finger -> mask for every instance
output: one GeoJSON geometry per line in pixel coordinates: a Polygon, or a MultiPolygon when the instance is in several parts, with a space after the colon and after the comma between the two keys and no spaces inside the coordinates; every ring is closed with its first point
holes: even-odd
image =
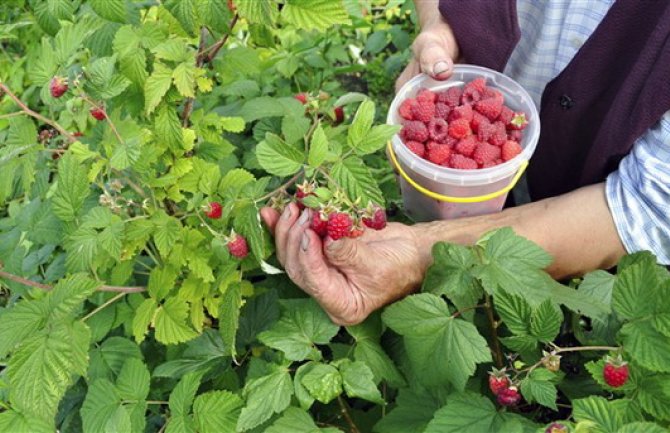
{"type": "Polygon", "coordinates": [[[297,256],[298,263],[305,271],[304,275],[305,291],[312,296],[319,297],[319,292],[330,285],[333,271],[327,262],[323,252],[323,245],[319,236],[312,229],[306,229],[303,233],[300,242],[300,247],[297,256]]]}
{"type": "Polygon", "coordinates": [[[415,59],[412,59],[406,68],[405,68],[396,81],[395,89],[397,93],[403,85],[412,78],[420,73],[419,66],[415,59]]]}
{"type": "Polygon", "coordinates": [[[270,231],[270,232],[274,234],[275,227],[281,215],[274,209],[269,207],[265,207],[260,210],[260,214],[264,222],[270,231]]]}
{"type": "Polygon", "coordinates": [[[310,210],[305,208],[289,232],[287,239],[285,262],[285,268],[290,278],[298,285],[302,280],[302,275],[305,271],[300,265],[298,258],[300,248],[300,244],[304,231],[309,228],[310,214],[310,210]]]}
{"type": "Polygon", "coordinates": [[[276,252],[277,258],[282,265],[285,265],[288,237],[289,232],[299,215],[299,209],[295,203],[290,203],[285,209],[275,226],[275,236],[276,252]]]}
{"type": "Polygon", "coordinates": [[[447,50],[448,47],[442,42],[434,39],[429,39],[419,45],[417,52],[421,69],[425,73],[436,79],[441,80],[449,78],[453,72],[453,62],[447,50]]]}
{"type": "Polygon", "coordinates": [[[366,243],[359,240],[348,238],[344,238],[336,241],[328,240],[326,242],[325,254],[329,262],[335,267],[352,270],[366,268],[368,258],[373,257],[374,253],[366,243]]]}

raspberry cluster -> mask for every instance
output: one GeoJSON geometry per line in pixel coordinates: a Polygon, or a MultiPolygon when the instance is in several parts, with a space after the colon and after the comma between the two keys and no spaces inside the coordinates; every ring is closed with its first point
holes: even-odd
{"type": "Polygon", "coordinates": [[[456,169],[478,169],[491,167],[508,161],[521,153],[522,132],[528,124],[525,113],[515,112],[504,104],[504,95],[499,91],[486,85],[486,78],[478,78],[467,83],[462,87],[451,87],[444,91],[434,92],[428,89],[421,89],[415,98],[405,99],[400,105],[398,111],[403,120],[400,136],[407,148],[420,157],[438,165],[456,169]]]}

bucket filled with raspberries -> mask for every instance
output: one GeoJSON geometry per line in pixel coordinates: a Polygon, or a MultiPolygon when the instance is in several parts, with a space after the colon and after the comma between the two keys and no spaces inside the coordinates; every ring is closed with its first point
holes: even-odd
{"type": "Polygon", "coordinates": [[[540,128],[537,110],[529,94],[511,78],[490,69],[471,65],[456,65],[452,77],[446,81],[437,81],[424,74],[419,75],[408,82],[401,88],[390,107],[387,123],[403,126],[389,145],[389,156],[400,176],[400,183],[406,213],[419,222],[479,215],[497,212],[502,209],[508,193],[526,168],[538,142],[540,128]]]}

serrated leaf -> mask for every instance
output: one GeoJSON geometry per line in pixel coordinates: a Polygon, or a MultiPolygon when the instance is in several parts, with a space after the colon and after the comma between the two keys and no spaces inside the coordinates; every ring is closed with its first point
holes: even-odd
{"type": "Polygon", "coordinates": [[[376,181],[363,161],[359,157],[352,156],[337,162],[332,166],[331,175],[335,180],[345,191],[352,200],[361,199],[361,206],[366,206],[370,201],[384,207],[384,201],[383,196],[376,181]]]}
{"type": "Polygon", "coordinates": [[[90,0],[88,3],[96,14],[105,19],[118,23],[125,24],[128,20],[125,0],[90,0]]]}
{"type": "Polygon", "coordinates": [[[491,401],[487,398],[473,393],[468,392],[460,394],[450,395],[445,406],[436,412],[434,418],[428,425],[424,433],[463,433],[506,432],[510,430],[503,429],[504,422],[508,421],[509,414],[504,412],[498,412],[491,401]]]}
{"type": "Polygon", "coordinates": [[[19,433],[54,433],[52,422],[49,422],[26,415],[11,409],[0,412],[0,431],[4,432],[19,433]]]}
{"type": "Polygon", "coordinates": [[[325,430],[323,430],[318,428],[308,413],[295,407],[289,407],[284,413],[272,426],[266,429],[263,433],[319,433],[325,430]]]}
{"type": "Polygon", "coordinates": [[[173,79],[175,86],[181,95],[185,97],[195,97],[195,85],[196,67],[191,60],[186,62],[181,63],[173,70],[173,79]]]}
{"type": "Polygon", "coordinates": [[[360,104],[360,105],[349,128],[348,135],[348,143],[352,148],[356,148],[359,146],[370,131],[374,120],[375,110],[375,104],[371,100],[367,99],[360,104]]]}
{"type": "Polygon", "coordinates": [[[235,4],[238,14],[243,18],[247,19],[249,22],[271,26],[275,23],[277,12],[277,6],[275,2],[271,0],[237,0],[235,4]]]}
{"type": "Polygon", "coordinates": [[[146,114],[151,114],[161,101],[162,99],[170,88],[172,83],[172,70],[169,68],[159,63],[155,63],[153,73],[148,77],[144,86],[145,104],[145,108],[146,114]]]}
{"type": "Polygon", "coordinates": [[[303,115],[289,115],[282,118],[282,134],[288,144],[294,144],[299,141],[302,140],[308,131],[310,126],[310,120],[303,115]]]}
{"type": "Polygon", "coordinates": [[[115,414],[119,406],[120,401],[116,389],[112,383],[105,379],[100,379],[93,382],[89,387],[81,411],[82,422],[84,431],[92,433],[106,433],[106,426],[109,421],[115,414]]]}
{"type": "Polygon", "coordinates": [[[245,127],[245,120],[241,117],[219,117],[219,125],[223,130],[231,132],[238,133],[244,131],[245,127]]]}
{"type": "Polygon", "coordinates": [[[429,423],[440,406],[436,398],[432,395],[407,388],[401,388],[396,401],[396,407],[384,417],[374,426],[373,431],[377,433],[423,433],[429,423]]]}
{"type": "Polygon", "coordinates": [[[0,358],[4,358],[8,352],[44,325],[48,312],[43,303],[37,302],[29,302],[25,301],[19,303],[11,309],[4,310],[0,316],[0,358]]]}
{"type": "Polygon", "coordinates": [[[315,364],[302,378],[301,383],[315,399],[322,403],[327,404],[342,393],[342,387],[343,383],[342,376],[336,368],[330,365],[324,364],[315,364]]]}
{"type": "Polygon", "coordinates": [[[626,425],[620,428],[616,433],[642,433],[640,432],[649,433],[667,433],[667,429],[662,427],[657,424],[650,422],[634,422],[626,425]]]}
{"type": "Polygon", "coordinates": [[[665,421],[670,420],[670,375],[657,375],[655,376],[647,377],[642,380],[637,388],[637,397],[643,410],[651,415],[656,419],[665,421]]]}
{"type": "Polygon", "coordinates": [[[251,251],[259,262],[265,258],[265,246],[263,234],[263,229],[260,220],[259,211],[253,203],[248,204],[235,210],[234,215],[234,225],[236,232],[243,235],[246,239],[251,251]]]}
{"type": "Polygon", "coordinates": [[[56,191],[52,199],[52,206],[54,214],[62,220],[67,222],[74,221],[77,216],[90,192],[89,185],[87,178],[86,168],[79,163],[72,154],[67,154],[60,159],[58,167],[58,178],[56,191]]]}
{"type": "Polygon", "coordinates": [[[125,400],[145,400],[149,394],[150,380],[150,374],[144,362],[135,358],[131,358],[125,362],[118,377],[116,385],[119,396],[125,400]]]}
{"type": "Polygon", "coordinates": [[[180,149],[182,147],[183,137],[182,128],[176,110],[168,104],[161,104],[157,111],[154,121],[154,129],[156,134],[156,138],[162,141],[174,150],[180,149]]]}
{"type": "Polygon", "coordinates": [[[192,405],[202,377],[202,373],[196,372],[192,372],[184,375],[170,394],[169,401],[170,412],[171,411],[173,415],[183,416],[188,414],[192,405]]]}
{"type": "Polygon", "coordinates": [[[481,297],[483,293],[472,274],[473,267],[477,263],[475,254],[471,249],[459,245],[443,243],[437,243],[432,247],[433,263],[428,269],[422,287],[422,291],[440,295],[445,295],[460,309],[473,307],[481,297]]]}
{"type": "Polygon", "coordinates": [[[240,309],[242,305],[241,284],[235,283],[228,286],[223,296],[219,312],[219,331],[228,350],[233,358],[237,356],[236,347],[236,337],[239,324],[240,309]]]}
{"type": "Polygon", "coordinates": [[[269,117],[280,117],[288,115],[292,115],[297,116],[304,115],[304,106],[298,101],[292,97],[275,98],[266,96],[255,98],[246,102],[237,114],[242,117],[246,122],[250,122],[269,117]]]}
{"type": "Polygon", "coordinates": [[[189,33],[190,36],[195,36],[196,30],[199,26],[199,18],[197,12],[196,5],[193,0],[165,0],[164,5],[177,20],[185,31],[189,33]]]}
{"type": "Polygon", "coordinates": [[[506,347],[515,352],[523,353],[527,353],[533,351],[537,346],[538,342],[536,338],[530,335],[516,335],[508,337],[501,337],[500,340],[506,347]]]}
{"type": "Polygon", "coordinates": [[[176,285],[176,280],[178,276],[178,271],[170,266],[165,267],[157,267],[153,268],[150,274],[147,290],[150,295],[160,301],[165,298],[176,285]]]}
{"type": "Polygon", "coordinates": [[[259,164],[269,173],[279,176],[288,176],[294,174],[301,168],[305,158],[304,154],[294,147],[286,143],[278,136],[269,133],[264,140],[259,143],[256,148],[256,154],[259,164]]]}
{"type": "Polygon", "coordinates": [[[373,153],[383,148],[393,136],[395,134],[399,132],[400,127],[396,125],[378,125],[373,127],[372,127],[359,143],[356,148],[356,152],[363,155],[373,153]]]}
{"type": "Polygon", "coordinates": [[[175,344],[184,342],[192,339],[196,337],[197,333],[188,325],[187,320],[189,308],[185,301],[173,297],[166,300],[163,305],[158,308],[155,314],[155,321],[156,339],[163,344],[175,344]]]}
{"type": "Polygon", "coordinates": [[[234,433],[243,403],[241,399],[236,395],[228,391],[213,391],[198,396],[193,405],[194,417],[199,433],[234,433]]]}
{"type": "Polygon", "coordinates": [[[304,410],[309,410],[314,403],[315,399],[305,387],[302,383],[302,380],[318,363],[311,361],[303,364],[296,370],[294,378],[294,390],[296,398],[304,410]]]}
{"type": "Polygon", "coordinates": [[[501,289],[494,298],[496,312],[498,313],[505,324],[512,333],[523,335],[530,333],[530,325],[532,310],[530,306],[523,297],[510,294],[501,289]]]}
{"type": "Polygon", "coordinates": [[[573,400],[573,416],[575,420],[579,422],[584,421],[590,421],[595,423],[600,426],[604,432],[615,432],[622,425],[621,414],[616,412],[612,404],[602,397],[596,396],[592,396],[587,398],[573,400]]]}
{"type": "Polygon", "coordinates": [[[468,378],[473,374],[478,363],[491,361],[491,354],[486,341],[472,323],[453,318],[443,300],[432,294],[412,295],[386,308],[382,316],[385,323],[396,332],[403,336],[408,355],[420,380],[427,386],[439,386],[446,381],[450,382],[458,389],[463,389],[468,378]]]}
{"type": "Polygon", "coordinates": [[[258,335],[258,339],[267,346],[283,351],[287,359],[301,361],[306,359],[315,360],[321,360],[321,353],[314,345],[319,344],[327,344],[337,334],[339,327],[332,322],[320,306],[314,301],[310,299],[297,299],[284,301],[284,310],[280,320],[273,325],[270,329],[258,335]]]}
{"type": "Polygon", "coordinates": [[[346,359],[338,366],[342,377],[342,384],[348,397],[358,397],[384,406],[385,402],[381,394],[374,381],[374,376],[370,368],[364,362],[352,362],[346,359]]]}
{"type": "Polygon", "coordinates": [[[254,181],[255,179],[254,175],[245,169],[238,168],[229,171],[222,179],[219,185],[218,190],[221,195],[232,199],[237,198],[244,187],[254,181]]]}
{"type": "Polygon", "coordinates": [[[626,268],[618,274],[613,288],[612,299],[612,306],[619,317],[631,320],[649,315],[656,311],[658,300],[656,296],[657,292],[658,280],[656,272],[655,265],[648,262],[642,262],[630,266],[626,268]]]}
{"type": "Polygon", "coordinates": [[[157,306],[156,301],[151,298],[147,298],[140,305],[135,312],[132,324],[133,335],[138,344],[144,341],[149,324],[153,321],[157,306]]]}
{"type": "Polygon", "coordinates": [[[638,363],[649,370],[659,372],[670,372],[670,340],[664,335],[656,330],[653,326],[651,319],[645,319],[632,322],[625,324],[621,329],[620,334],[622,341],[627,353],[638,363]]]}
{"type": "Polygon", "coordinates": [[[531,334],[541,341],[546,342],[550,342],[554,340],[558,334],[560,326],[563,321],[563,315],[560,309],[550,300],[546,300],[533,310],[530,326],[531,334]]]}
{"type": "Polygon", "coordinates": [[[282,10],[282,18],[288,22],[299,28],[325,30],[336,24],[350,24],[349,17],[340,0],[287,0],[287,2],[282,10]]]}
{"type": "Polygon", "coordinates": [[[246,405],[242,410],[237,425],[237,431],[246,431],[255,427],[268,420],[273,414],[282,412],[289,406],[293,392],[293,387],[290,374],[285,370],[279,370],[246,383],[244,392],[247,396],[246,405]]]}
{"type": "Polygon", "coordinates": [[[87,89],[92,96],[99,99],[110,99],[120,94],[130,85],[130,81],[115,71],[116,56],[106,57],[95,60],[87,69],[86,74],[88,79],[85,84],[87,89]]]}
{"type": "Polygon", "coordinates": [[[535,370],[525,379],[521,381],[520,389],[523,396],[529,403],[537,402],[542,405],[557,411],[558,409],[556,405],[557,393],[556,386],[549,380],[548,380],[535,372],[544,370],[535,370]]]}
{"type": "Polygon", "coordinates": [[[309,146],[308,163],[312,168],[318,168],[326,159],[328,151],[328,140],[320,124],[319,124],[312,135],[309,146]]]}

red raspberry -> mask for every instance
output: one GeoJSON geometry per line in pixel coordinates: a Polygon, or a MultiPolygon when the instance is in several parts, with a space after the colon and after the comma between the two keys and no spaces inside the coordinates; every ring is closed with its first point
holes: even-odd
{"type": "Polygon", "coordinates": [[[459,140],[453,137],[449,136],[447,136],[445,140],[444,144],[448,145],[449,147],[453,149],[455,147],[459,140]]]}
{"type": "Polygon", "coordinates": [[[294,94],[294,98],[303,104],[303,105],[307,103],[308,97],[309,96],[305,93],[303,92],[295,95],[294,94]]]}
{"type": "Polygon", "coordinates": [[[492,124],[493,129],[488,141],[490,143],[497,146],[502,146],[507,140],[507,133],[504,125],[501,121],[497,121],[492,124]]]}
{"type": "Polygon", "coordinates": [[[416,141],[406,141],[405,144],[407,148],[418,156],[422,158],[424,158],[426,151],[424,144],[416,141]]]}
{"type": "Polygon", "coordinates": [[[461,140],[455,145],[454,150],[462,155],[469,157],[472,155],[478,143],[474,137],[475,136],[468,136],[461,140]]]}
{"type": "Polygon", "coordinates": [[[466,122],[471,122],[473,119],[473,110],[471,105],[463,105],[457,107],[452,110],[448,117],[448,121],[453,121],[459,119],[464,119],[468,121],[466,122]]]}
{"type": "Polygon", "coordinates": [[[501,390],[506,389],[510,386],[510,382],[508,377],[504,370],[498,370],[494,368],[492,372],[489,375],[488,381],[489,387],[491,391],[494,395],[498,395],[501,390]]]}
{"type": "Polygon", "coordinates": [[[486,124],[490,124],[489,120],[484,116],[474,110],[472,119],[470,123],[471,128],[474,133],[478,133],[480,125],[486,123],[486,124]]]}
{"type": "Polygon", "coordinates": [[[528,123],[525,113],[519,112],[518,113],[514,113],[514,115],[512,119],[507,125],[508,129],[519,130],[524,130],[528,123]]]}
{"type": "Polygon", "coordinates": [[[211,202],[205,207],[206,215],[207,217],[213,219],[217,219],[221,218],[222,214],[222,207],[220,203],[218,202],[211,202]]]}
{"type": "Polygon", "coordinates": [[[458,154],[452,154],[451,158],[450,158],[448,166],[455,169],[477,169],[478,167],[477,163],[472,159],[462,155],[458,154]]]}
{"type": "Polygon", "coordinates": [[[480,142],[477,146],[472,156],[473,159],[481,166],[486,163],[493,162],[500,158],[501,154],[501,148],[488,143],[480,142]]]}
{"type": "Polygon", "coordinates": [[[228,241],[227,246],[229,252],[233,256],[239,259],[243,259],[247,256],[249,251],[248,246],[246,239],[242,236],[238,234],[233,234],[234,237],[228,241]]]}
{"type": "Polygon", "coordinates": [[[451,111],[451,109],[447,104],[440,102],[439,102],[435,104],[435,117],[447,120],[448,117],[451,111]]]}
{"type": "Polygon", "coordinates": [[[498,118],[501,112],[502,108],[502,101],[496,98],[488,98],[475,102],[474,109],[485,116],[490,120],[493,121],[498,118]]]}
{"type": "Polygon", "coordinates": [[[514,116],[514,112],[508,107],[503,105],[501,111],[497,120],[501,121],[501,122],[507,126],[511,121],[514,116]]]}
{"type": "Polygon", "coordinates": [[[375,230],[381,230],[385,228],[387,223],[386,215],[385,210],[379,207],[375,207],[372,217],[366,216],[362,218],[363,224],[368,227],[375,230]]]}
{"type": "Polygon", "coordinates": [[[317,235],[323,238],[328,234],[327,225],[328,227],[328,219],[323,213],[319,211],[315,211],[312,215],[312,220],[310,226],[311,229],[314,230],[317,235]]]}
{"type": "Polygon", "coordinates": [[[339,106],[338,106],[334,108],[335,122],[334,120],[335,125],[337,125],[343,122],[345,117],[344,114],[343,107],[339,106]]]}
{"type": "Polygon", "coordinates": [[[459,139],[463,138],[470,134],[471,132],[470,128],[469,121],[465,119],[457,119],[448,124],[448,134],[453,137],[459,139]]]}
{"type": "Polygon", "coordinates": [[[341,238],[349,236],[352,229],[353,222],[349,214],[342,212],[334,212],[329,215],[327,225],[327,233],[333,240],[337,240],[341,238]]]}
{"type": "Polygon", "coordinates": [[[619,359],[613,359],[608,357],[603,370],[603,377],[606,383],[613,388],[617,388],[623,386],[628,381],[629,375],[629,368],[626,362],[624,362],[619,359]]]}
{"type": "Polygon", "coordinates": [[[496,130],[496,129],[482,114],[476,113],[481,116],[487,120],[479,123],[477,131],[477,136],[480,141],[487,142],[496,130]]]}
{"type": "Polygon", "coordinates": [[[522,132],[519,130],[509,130],[507,131],[508,137],[508,139],[511,140],[519,142],[521,142],[522,138],[522,132]]]}
{"type": "Polygon", "coordinates": [[[106,114],[104,109],[99,107],[96,107],[90,110],[90,114],[96,119],[100,121],[104,120],[106,118],[106,114]]]}
{"type": "Polygon", "coordinates": [[[483,92],[482,97],[482,99],[486,99],[493,98],[500,102],[502,104],[504,101],[504,97],[502,93],[496,89],[487,87],[483,92]]]}
{"type": "Polygon", "coordinates": [[[83,135],[83,133],[79,131],[77,131],[72,134],[75,137],[82,137],[83,135]]]}
{"type": "Polygon", "coordinates": [[[429,136],[431,140],[439,142],[443,142],[446,138],[448,134],[448,125],[445,119],[437,118],[432,118],[428,124],[428,128],[429,136]]]}
{"type": "Polygon", "coordinates": [[[428,150],[426,155],[426,159],[435,164],[440,165],[446,165],[447,160],[448,161],[451,154],[451,149],[446,145],[442,144],[437,146],[432,147],[428,150]]]}
{"type": "Polygon", "coordinates": [[[451,108],[454,108],[460,105],[460,101],[462,93],[462,89],[459,87],[451,87],[443,92],[438,93],[437,100],[439,102],[445,103],[447,105],[451,108]]]}
{"type": "Polygon", "coordinates": [[[408,141],[414,141],[423,142],[427,141],[429,135],[428,130],[425,124],[420,121],[417,120],[413,121],[409,121],[405,122],[403,127],[400,133],[405,142],[408,141]]]}
{"type": "Polygon", "coordinates": [[[501,149],[501,156],[503,161],[508,161],[515,157],[522,152],[522,148],[518,142],[514,141],[508,140],[503,145],[501,149]]]}
{"type": "Polygon", "coordinates": [[[517,388],[511,385],[510,387],[500,390],[497,396],[497,402],[503,406],[513,406],[519,403],[521,399],[521,395],[519,393],[517,388]]]}
{"type": "Polygon", "coordinates": [[[425,88],[418,90],[418,92],[416,98],[419,103],[427,102],[434,103],[436,102],[437,96],[434,92],[429,89],[425,88]]]}
{"type": "Polygon", "coordinates": [[[569,433],[569,432],[568,428],[564,425],[559,423],[553,423],[547,427],[545,431],[545,433],[569,433]]]}
{"type": "Polygon", "coordinates": [[[417,104],[412,106],[411,109],[412,114],[415,120],[421,121],[425,123],[429,122],[435,115],[435,104],[429,101],[421,101],[417,100],[417,104]]]}
{"type": "Polygon", "coordinates": [[[471,89],[476,90],[482,93],[487,89],[486,83],[486,79],[483,77],[479,77],[465,84],[464,89],[464,90],[468,90],[471,89]]]}
{"type": "Polygon", "coordinates": [[[67,78],[60,77],[55,75],[50,82],[49,87],[52,97],[56,98],[60,98],[68,89],[68,82],[67,78]]]}
{"type": "Polygon", "coordinates": [[[481,99],[484,92],[486,88],[486,82],[485,78],[480,77],[466,84],[464,87],[463,93],[460,100],[462,104],[471,104],[481,99]]]}
{"type": "Polygon", "coordinates": [[[398,110],[401,117],[407,120],[415,120],[412,113],[414,105],[418,105],[416,100],[412,98],[408,98],[402,102],[398,110]]]}
{"type": "Polygon", "coordinates": [[[490,168],[498,165],[503,161],[501,160],[494,160],[496,161],[491,161],[483,164],[480,168],[490,168]]]}

